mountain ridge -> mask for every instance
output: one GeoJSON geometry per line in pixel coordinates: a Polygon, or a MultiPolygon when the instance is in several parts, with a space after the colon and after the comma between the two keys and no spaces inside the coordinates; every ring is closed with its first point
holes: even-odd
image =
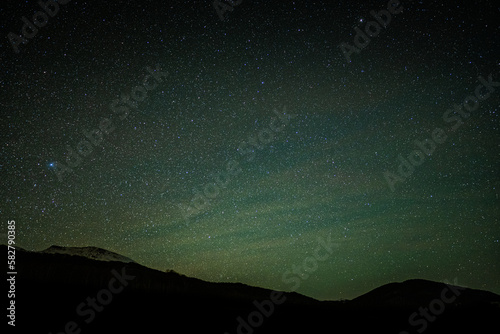
{"type": "MultiPolygon", "coordinates": [[[[22,251],[16,253],[16,264],[18,272],[16,283],[16,303],[22,306],[22,313],[31,318],[30,322],[22,325],[29,331],[59,333],[67,321],[74,320],[84,332],[101,333],[117,332],[132,333],[131,324],[139,322],[143,331],[153,330],[168,320],[168,326],[183,326],[188,332],[203,331],[207,333],[250,333],[250,329],[242,332],[242,321],[254,323],[258,314],[271,313],[257,333],[296,332],[318,332],[335,323],[340,328],[338,332],[364,332],[377,329],[398,333],[409,326],[408,317],[441,296],[441,291],[448,286],[443,283],[417,279],[383,285],[351,300],[337,301],[321,301],[293,292],[277,292],[285,300],[283,304],[271,304],[273,291],[240,283],[214,283],[176,273],[172,271],[159,271],[134,262],[104,261],[58,253],[22,251]],[[90,300],[101,301],[103,312],[94,312],[96,320],[87,324],[85,318],[78,317],[78,307],[90,300]],[[103,293],[116,288],[116,277],[129,277],[121,291],[102,300],[103,293]]],[[[460,297],[446,308],[446,313],[430,326],[426,333],[456,333],[465,328],[476,331],[478,322],[486,328],[500,319],[500,296],[486,291],[462,288],[460,297]]]]}
{"type": "MultiPolygon", "coordinates": [[[[179,276],[215,284],[230,284],[254,287],[260,289],[271,290],[269,289],[253,286],[239,282],[216,282],[208,281],[192,277],[179,273],[172,269],[167,269],[163,271],[145,266],[123,255],[95,246],[82,246],[80,247],[52,245],[45,249],[37,251],[31,251],[15,246],[16,250],[20,250],[24,252],[29,252],[43,254],[55,254],[77,256],[97,261],[112,262],[133,263],[145,268],[167,274],[174,274],[179,276]]],[[[426,287],[434,286],[434,289],[446,287],[449,284],[441,282],[418,278],[414,278],[402,281],[389,282],[351,299],[345,299],[342,301],[349,301],[366,303],[370,299],[375,299],[371,296],[375,294],[379,296],[382,291],[389,290],[394,294],[397,286],[406,287],[398,293],[405,293],[415,288],[415,286],[426,287]]],[[[479,291],[496,296],[500,296],[493,292],[485,290],[477,289],[460,286],[469,290],[479,291]]],[[[342,300],[323,300],[327,302],[339,302],[342,300]]],[[[303,295],[305,297],[319,301],[317,299],[303,295]]],[[[8,247],[2,244],[1,246],[8,247]]]]}

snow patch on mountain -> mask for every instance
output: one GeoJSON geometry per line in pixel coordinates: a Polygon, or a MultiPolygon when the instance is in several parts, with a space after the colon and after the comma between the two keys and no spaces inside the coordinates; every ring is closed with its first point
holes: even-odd
{"type": "Polygon", "coordinates": [[[128,263],[136,263],[132,259],[110,251],[96,247],[70,247],[52,246],[44,250],[40,253],[55,254],[64,254],[74,256],[79,256],[84,257],[95,260],[102,261],[108,261],[106,262],[114,261],[128,263]]]}

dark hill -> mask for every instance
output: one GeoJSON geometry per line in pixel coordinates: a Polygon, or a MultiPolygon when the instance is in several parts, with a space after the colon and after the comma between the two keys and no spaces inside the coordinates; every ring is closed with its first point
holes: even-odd
{"type": "MultiPolygon", "coordinates": [[[[174,332],[197,333],[238,333],[238,316],[247,322],[260,321],[259,315],[267,310],[258,312],[254,300],[268,306],[272,291],[237,283],[213,283],[184,276],[172,271],[162,272],[148,268],[134,262],[102,261],[67,254],[18,251],[16,255],[17,274],[16,281],[16,329],[21,333],[123,333],[174,332]]],[[[401,283],[389,283],[351,301],[337,302],[323,302],[295,293],[285,293],[285,302],[267,309],[270,317],[262,316],[262,326],[240,328],[240,333],[361,333],[382,331],[386,333],[399,333],[405,329],[412,333],[420,327],[412,326],[407,322],[410,315],[440,296],[445,284],[423,280],[412,280],[401,283]]],[[[426,333],[450,333],[485,332],[490,326],[499,325],[500,311],[498,306],[500,296],[485,291],[462,289],[455,302],[446,305],[446,310],[427,326],[426,333]]],[[[6,254],[6,246],[0,246],[1,251],[6,254]]]]}
{"type": "Polygon", "coordinates": [[[390,283],[377,288],[352,300],[352,304],[368,307],[413,307],[416,305],[426,305],[435,298],[442,299],[441,294],[444,293],[444,299],[452,299],[455,291],[459,294],[453,303],[444,303],[451,305],[463,305],[461,304],[471,305],[483,302],[483,301],[500,302],[500,296],[490,292],[460,287],[443,283],[420,279],[413,279],[400,283],[390,283]]]}

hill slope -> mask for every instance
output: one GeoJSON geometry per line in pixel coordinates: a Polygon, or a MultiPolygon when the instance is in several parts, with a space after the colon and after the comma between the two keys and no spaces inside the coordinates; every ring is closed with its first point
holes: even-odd
{"type": "MultiPolygon", "coordinates": [[[[257,333],[314,332],[357,333],[379,331],[387,333],[399,333],[404,330],[412,332],[420,328],[409,324],[409,317],[421,307],[427,307],[432,300],[440,297],[444,284],[429,281],[417,280],[387,284],[351,301],[337,302],[323,302],[295,293],[280,293],[239,283],[212,283],[171,272],[162,272],[145,267],[133,262],[103,261],[59,252],[31,252],[17,251],[16,258],[18,274],[16,280],[17,329],[27,332],[61,333],[65,331],[65,326],[81,329],[81,333],[108,333],[112,332],[133,333],[183,328],[183,332],[226,333],[257,333]],[[278,293],[281,303],[270,302],[278,293]]],[[[475,332],[485,331],[490,326],[499,325],[500,314],[498,306],[500,296],[488,292],[463,288],[461,291],[463,298],[447,305],[445,312],[427,324],[426,333],[460,333],[464,330],[475,332]]],[[[1,250],[6,252],[6,247],[2,245],[1,250]]]]}

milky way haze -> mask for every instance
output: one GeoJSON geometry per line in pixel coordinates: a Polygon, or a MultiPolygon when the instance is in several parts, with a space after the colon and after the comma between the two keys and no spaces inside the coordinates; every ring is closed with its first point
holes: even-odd
{"type": "Polygon", "coordinates": [[[500,293],[500,263],[498,117],[500,96],[499,25],[500,11],[494,1],[398,1],[233,1],[119,1],[60,1],[57,13],[54,6],[8,0],[0,4],[1,40],[2,231],[5,244],[7,219],[15,219],[18,245],[32,251],[52,246],[95,246],[112,251],[157,270],[169,269],[208,281],[244,283],[267,288],[298,292],[319,299],[353,298],[382,284],[414,278],[455,281],[461,285],[500,293]]]}

